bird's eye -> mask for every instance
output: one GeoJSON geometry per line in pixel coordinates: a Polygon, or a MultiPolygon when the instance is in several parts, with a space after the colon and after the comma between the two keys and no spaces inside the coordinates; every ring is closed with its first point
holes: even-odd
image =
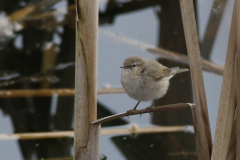
{"type": "Polygon", "coordinates": [[[132,67],[136,67],[135,63],[134,65],[133,63],[132,67]]]}

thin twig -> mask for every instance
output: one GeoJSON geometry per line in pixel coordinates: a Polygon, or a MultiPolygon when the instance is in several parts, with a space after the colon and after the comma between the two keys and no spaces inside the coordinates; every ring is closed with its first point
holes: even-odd
{"type": "MultiPolygon", "coordinates": [[[[96,121],[92,122],[92,125],[100,125],[105,122],[117,119],[122,117],[127,116],[133,115],[146,113],[153,112],[165,111],[174,110],[188,108],[190,108],[192,112],[193,123],[194,127],[195,136],[196,144],[197,146],[202,144],[201,139],[202,137],[201,133],[204,129],[202,125],[200,125],[201,121],[199,121],[199,116],[195,104],[179,103],[180,104],[175,104],[160,106],[155,107],[148,110],[148,111],[145,109],[131,111],[130,113],[126,114],[127,113],[122,113],[106,117],[100,119],[96,121]]],[[[137,127],[134,127],[134,133],[136,129],[137,131],[137,127]]],[[[202,159],[201,156],[200,159],[202,159]]],[[[200,151],[199,153],[201,153],[200,151]]],[[[199,147],[198,148],[199,150],[199,147]]],[[[199,154],[198,155],[199,157],[199,154]]]]}
{"type": "Polygon", "coordinates": [[[103,123],[109,121],[110,121],[121,118],[127,116],[129,116],[139,114],[155,112],[163,111],[176,110],[185,108],[189,108],[190,106],[190,104],[184,103],[177,103],[179,104],[174,104],[161,106],[157,106],[148,110],[144,109],[131,111],[128,115],[126,112],[124,113],[117,114],[110,116],[99,119],[93,122],[92,123],[92,124],[96,124],[103,123]]]}

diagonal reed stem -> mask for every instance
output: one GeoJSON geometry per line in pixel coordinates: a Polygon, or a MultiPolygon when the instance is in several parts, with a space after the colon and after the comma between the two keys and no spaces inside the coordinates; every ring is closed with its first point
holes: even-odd
{"type": "Polygon", "coordinates": [[[206,98],[203,78],[202,71],[202,62],[200,52],[196,22],[194,9],[193,0],[180,0],[180,4],[184,31],[188,54],[188,56],[190,67],[192,81],[193,85],[194,97],[196,105],[196,112],[198,116],[196,118],[197,123],[199,128],[201,128],[197,134],[199,135],[197,140],[196,143],[198,154],[198,160],[210,160],[212,147],[212,141],[209,120],[208,111],[206,98]]]}
{"type": "Polygon", "coordinates": [[[236,76],[234,73],[234,68],[236,69],[234,66],[235,62],[236,48],[237,32],[236,34],[237,25],[236,21],[237,15],[236,0],[235,1],[235,3],[232,16],[232,19],[230,31],[227,51],[224,71],[223,78],[222,88],[221,93],[218,114],[217,121],[214,138],[214,142],[212,155],[211,160],[226,160],[230,141],[230,137],[231,135],[234,116],[235,109],[236,105],[235,100],[236,100],[235,95],[236,97],[236,86],[235,82],[236,76]]]}

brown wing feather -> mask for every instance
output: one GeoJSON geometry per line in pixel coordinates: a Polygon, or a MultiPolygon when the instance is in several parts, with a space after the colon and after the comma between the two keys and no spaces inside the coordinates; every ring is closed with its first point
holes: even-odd
{"type": "Polygon", "coordinates": [[[162,79],[162,78],[170,76],[171,70],[168,68],[164,66],[156,61],[152,59],[146,59],[148,66],[147,64],[146,75],[149,78],[154,78],[152,79],[158,80],[162,79]]]}

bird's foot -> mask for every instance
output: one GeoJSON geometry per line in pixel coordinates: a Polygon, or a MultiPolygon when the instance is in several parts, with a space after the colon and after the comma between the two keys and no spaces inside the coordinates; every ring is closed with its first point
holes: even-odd
{"type": "Polygon", "coordinates": [[[129,118],[130,113],[135,110],[137,109],[131,109],[133,110],[129,110],[126,112],[126,116],[129,118]]]}
{"type": "Polygon", "coordinates": [[[150,114],[151,115],[153,114],[151,112],[154,107],[152,104],[151,106],[146,108],[146,112],[150,114]]]}

